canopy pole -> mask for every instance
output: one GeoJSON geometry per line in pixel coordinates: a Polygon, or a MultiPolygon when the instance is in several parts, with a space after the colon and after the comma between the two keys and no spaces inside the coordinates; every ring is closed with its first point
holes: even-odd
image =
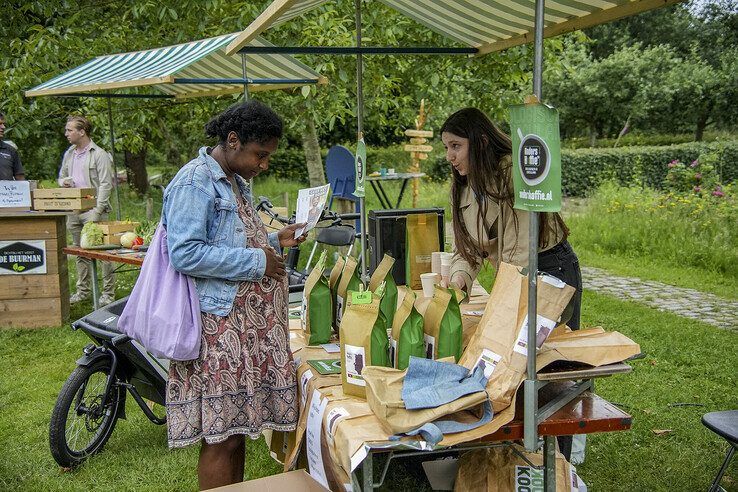
{"type": "MultiPolygon", "coordinates": [[[[529,212],[529,247],[528,270],[528,331],[527,378],[524,384],[524,446],[529,451],[533,451],[539,448],[539,438],[537,430],[538,404],[538,384],[536,372],[536,348],[537,308],[537,288],[539,225],[538,212],[529,212]]],[[[543,45],[544,12],[545,0],[536,0],[535,21],[533,87],[533,94],[541,101],[542,97],[543,45]]]]}
{"type": "Polygon", "coordinates": [[[107,99],[109,129],[111,144],[111,153],[113,164],[114,175],[113,182],[117,204],[116,209],[116,217],[119,222],[121,219],[121,206],[119,192],[117,168],[115,156],[115,142],[113,122],[111,97],[108,94],[107,99]]]}
{"type": "Polygon", "coordinates": [[[246,63],[246,56],[243,52],[241,55],[242,73],[244,81],[243,88],[244,101],[248,100],[250,96],[249,94],[248,83],[246,63]]]}
{"type": "MultiPolygon", "coordinates": [[[[361,6],[361,0],[354,0],[355,6],[356,28],[356,45],[359,50],[357,54],[357,137],[357,142],[363,138],[363,115],[364,111],[363,88],[363,60],[361,51],[362,35],[361,6]]],[[[367,258],[367,226],[365,196],[359,197],[359,204],[361,235],[361,276],[362,280],[365,284],[369,281],[367,258]]]]}

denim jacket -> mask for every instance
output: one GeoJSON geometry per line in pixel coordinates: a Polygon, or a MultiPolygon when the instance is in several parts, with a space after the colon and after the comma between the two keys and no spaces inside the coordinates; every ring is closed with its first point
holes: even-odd
{"type": "MultiPolygon", "coordinates": [[[[199,152],[199,156],[183,167],[166,188],[163,201],[162,223],[167,229],[167,242],[171,263],[175,270],[194,278],[202,312],[226,316],[232,308],[239,282],[244,281],[258,281],[265,275],[266,257],[262,249],[245,247],[246,241],[245,225],[238,216],[237,203],[231,185],[221,167],[207,152],[207,147],[202,147],[199,152]]],[[[251,202],[251,192],[246,182],[236,175],[236,181],[244,199],[251,202]]],[[[269,245],[281,252],[276,232],[269,235],[269,245]]]]}

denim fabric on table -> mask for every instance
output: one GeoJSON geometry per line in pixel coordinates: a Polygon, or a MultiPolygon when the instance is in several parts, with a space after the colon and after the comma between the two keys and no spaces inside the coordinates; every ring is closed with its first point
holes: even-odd
{"type": "Polygon", "coordinates": [[[463,396],[480,391],[485,391],[487,381],[482,370],[475,371],[471,375],[468,368],[456,364],[411,356],[402,390],[402,398],[405,404],[405,408],[409,410],[437,407],[455,400],[463,396]]]}
{"type": "MultiPolygon", "coordinates": [[[[437,407],[456,400],[466,395],[481,391],[485,391],[487,380],[481,367],[476,368],[470,375],[468,368],[455,364],[411,356],[402,390],[402,397],[406,409],[411,410],[437,407]]],[[[418,428],[406,433],[406,435],[419,435],[433,446],[442,440],[444,434],[456,433],[473,429],[485,424],[492,420],[493,414],[491,403],[487,401],[484,408],[484,413],[480,420],[472,423],[464,423],[451,420],[439,420],[425,424],[418,428]]]]}

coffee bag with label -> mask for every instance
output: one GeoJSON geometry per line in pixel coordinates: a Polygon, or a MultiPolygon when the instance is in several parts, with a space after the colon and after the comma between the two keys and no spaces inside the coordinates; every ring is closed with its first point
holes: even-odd
{"type": "Polygon", "coordinates": [[[385,254],[382,260],[375,270],[370,279],[368,289],[375,292],[381,283],[385,283],[384,293],[381,300],[380,309],[386,320],[388,328],[393,325],[393,321],[398,304],[398,289],[392,274],[392,268],[396,260],[390,256],[385,254]]]}
{"type": "Polygon", "coordinates": [[[336,293],[336,313],[335,322],[337,327],[341,325],[342,316],[346,308],[346,296],[349,291],[359,291],[359,287],[362,283],[359,274],[358,263],[354,257],[348,256],[345,261],[345,264],[341,274],[336,293]]]}
{"type": "Polygon", "coordinates": [[[325,266],[327,252],[324,250],[315,266],[306,280],[303,295],[301,314],[301,325],[309,345],[317,345],[328,343],[332,334],[333,309],[330,288],[327,280],[323,273],[325,266]]]}
{"type": "Polygon", "coordinates": [[[424,319],[425,357],[431,359],[440,359],[453,356],[456,362],[461,358],[462,350],[462,339],[463,331],[461,314],[456,292],[452,289],[446,289],[435,285],[434,295],[425,311],[424,319]]]}
{"type": "Polygon", "coordinates": [[[424,336],[424,332],[423,328],[424,324],[423,317],[419,314],[414,305],[416,296],[413,291],[407,290],[403,298],[402,303],[398,308],[393,321],[390,340],[390,357],[393,367],[403,370],[407,368],[410,356],[421,357],[425,357],[424,336]]]}
{"type": "Polygon", "coordinates": [[[408,214],[406,221],[406,283],[412,290],[422,289],[420,274],[431,272],[431,254],[440,250],[438,214],[408,214]]]}

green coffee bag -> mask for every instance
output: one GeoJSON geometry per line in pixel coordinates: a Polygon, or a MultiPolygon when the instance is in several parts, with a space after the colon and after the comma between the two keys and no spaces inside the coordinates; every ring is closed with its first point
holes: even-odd
{"type": "Polygon", "coordinates": [[[330,289],[327,278],[323,275],[327,252],[324,250],[315,266],[309,275],[305,283],[301,313],[301,325],[309,345],[319,345],[329,342],[332,334],[333,308],[330,289]]]}
{"type": "Polygon", "coordinates": [[[343,391],[345,395],[350,395],[366,399],[365,382],[362,375],[363,368],[368,365],[375,365],[389,367],[387,328],[385,320],[380,311],[381,297],[373,294],[369,291],[349,291],[347,295],[347,307],[340,324],[341,370],[343,391]]]}
{"type": "Polygon", "coordinates": [[[331,271],[329,278],[329,286],[331,291],[332,307],[333,305],[332,318],[333,325],[337,332],[338,324],[336,322],[337,292],[340,279],[345,263],[344,258],[339,256],[331,271]]]}
{"type": "Polygon", "coordinates": [[[424,336],[424,323],[423,318],[418,312],[414,306],[416,298],[416,294],[412,291],[408,289],[402,301],[395,314],[392,326],[390,342],[390,360],[395,368],[402,370],[406,369],[409,363],[410,356],[425,357],[424,336]]]}
{"type": "Polygon", "coordinates": [[[386,320],[388,327],[392,327],[395,314],[397,309],[398,289],[392,274],[392,268],[396,260],[390,256],[385,254],[382,260],[377,267],[371,277],[368,288],[371,291],[375,292],[381,283],[385,282],[384,294],[381,300],[380,309],[386,320]]]}
{"type": "Polygon", "coordinates": [[[461,313],[457,299],[457,295],[453,289],[446,289],[436,285],[434,295],[426,310],[424,317],[425,358],[438,359],[453,356],[457,362],[461,358],[462,348],[462,337],[463,333],[461,313]]]}
{"type": "Polygon", "coordinates": [[[351,256],[348,256],[345,261],[345,265],[341,274],[336,293],[336,316],[335,318],[336,326],[340,326],[343,314],[346,308],[346,296],[349,291],[359,292],[359,286],[363,287],[359,274],[357,260],[351,256]]]}

